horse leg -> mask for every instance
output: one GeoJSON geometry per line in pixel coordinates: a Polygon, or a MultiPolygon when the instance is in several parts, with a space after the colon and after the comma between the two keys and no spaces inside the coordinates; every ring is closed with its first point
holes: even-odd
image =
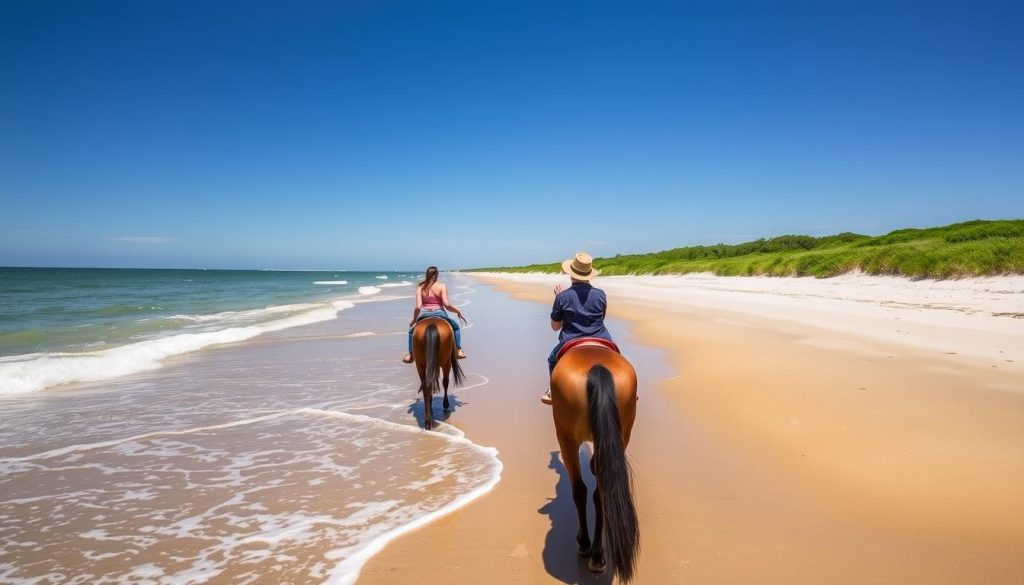
{"type": "Polygon", "coordinates": [[[429,385],[424,381],[421,385],[422,395],[423,393],[424,409],[424,426],[426,430],[431,430],[433,426],[432,397],[432,392],[429,385]]]}
{"type": "MultiPolygon", "coordinates": [[[[603,539],[604,517],[604,512],[600,485],[597,484],[593,496],[593,501],[595,508],[595,520],[594,543],[590,551],[590,560],[588,564],[589,570],[596,573],[603,573],[607,567],[607,563],[604,554],[603,539]]],[[[591,470],[596,476],[596,472],[595,459],[592,457],[590,464],[591,470]]]]}
{"type": "Polygon", "coordinates": [[[449,380],[450,368],[446,366],[443,370],[443,374],[442,383],[444,392],[443,401],[443,408],[445,412],[448,412],[450,408],[450,404],[448,396],[449,380]]]}
{"type": "Polygon", "coordinates": [[[583,480],[579,458],[579,444],[560,436],[559,441],[563,464],[565,465],[571,483],[573,500],[577,511],[579,527],[577,537],[578,551],[580,555],[585,556],[589,555],[591,544],[587,516],[587,487],[583,480]]]}

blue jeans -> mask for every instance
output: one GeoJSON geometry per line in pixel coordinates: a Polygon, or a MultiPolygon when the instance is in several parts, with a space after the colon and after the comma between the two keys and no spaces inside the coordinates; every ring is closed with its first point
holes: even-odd
{"type": "MultiPolygon", "coordinates": [[[[460,325],[457,320],[448,315],[444,310],[426,310],[421,312],[417,318],[417,322],[423,319],[432,317],[441,318],[447,320],[453,329],[455,343],[457,348],[461,349],[461,330],[460,325]]],[[[414,326],[408,331],[408,350],[411,354],[413,350],[413,332],[414,326]]]]}
{"type": "MultiPolygon", "coordinates": [[[[549,372],[549,376],[553,371],[557,363],[557,357],[558,353],[565,344],[567,342],[576,337],[560,340],[553,349],[548,358],[549,372]]],[[[605,332],[592,335],[588,335],[585,337],[596,337],[606,339],[610,341],[613,341],[610,333],[605,332]]]]}

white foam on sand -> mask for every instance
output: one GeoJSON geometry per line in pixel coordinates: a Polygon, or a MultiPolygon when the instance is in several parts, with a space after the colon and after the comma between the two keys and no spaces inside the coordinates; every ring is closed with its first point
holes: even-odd
{"type": "MultiPolygon", "coordinates": [[[[1011,370],[1024,367],[1024,276],[1008,276],[946,280],[915,280],[901,277],[852,274],[822,279],[803,277],[723,277],[706,274],[693,274],[673,276],[601,276],[594,284],[606,290],[613,302],[616,297],[669,305],[675,304],[721,312],[803,324],[871,340],[904,345],[945,355],[954,355],[1011,370]]],[[[548,287],[569,282],[565,275],[486,273],[490,277],[548,287]]]]}
{"type": "MultiPolygon", "coordinates": [[[[89,560],[124,554],[126,548],[184,539],[201,546],[172,567],[150,562],[107,577],[135,583],[144,575],[164,574],[163,583],[199,582],[220,576],[228,568],[281,560],[269,568],[277,577],[333,583],[354,583],[367,559],[394,538],[461,507],[491,490],[498,483],[503,467],[494,448],[476,445],[458,430],[441,423],[438,432],[426,433],[417,427],[352,413],[305,407],[219,424],[80,444],[17,458],[0,458],[0,467],[7,476],[32,477],[54,487],[43,495],[25,499],[15,490],[0,502],[0,514],[31,502],[25,533],[36,536],[38,515],[62,528],[97,515],[97,494],[104,494],[103,527],[64,536],[75,544],[68,558],[74,561],[77,553],[89,560]],[[207,500],[182,504],[164,490],[140,489],[136,485],[164,475],[180,489],[201,490],[207,500]],[[352,492],[325,510],[317,485],[340,480],[353,483],[352,492]],[[322,559],[303,576],[288,567],[298,549],[302,554],[322,554],[322,559]],[[289,499],[271,502],[261,493],[278,488],[286,480],[294,482],[289,499]],[[289,457],[280,457],[283,436],[294,453],[289,457]],[[317,553],[317,542],[332,542],[334,547],[326,553],[317,553]],[[190,473],[213,466],[221,471],[216,475],[190,473]],[[224,432],[250,425],[256,432],[224,432]],[[389,486],[386,491],[373,491],[375,482],[389,486]]],[[[74,569],[80,577],[91,578],[92,564],[77,562],[74,569]]],[[[8,554],[21,544],[2,542],[0,554],[8,554]]],[[[53,570],[66,570],[63,559],[51,561],[53,570]]]]}

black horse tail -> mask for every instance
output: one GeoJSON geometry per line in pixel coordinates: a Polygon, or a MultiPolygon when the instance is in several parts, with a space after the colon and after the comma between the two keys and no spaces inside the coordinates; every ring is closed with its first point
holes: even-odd
{"type": "Polygon", "coordinates": [[[458,350],[453,341],[450,361],[451,365],[451,368],[455,386],[463,386],[465,382],[465,376],[460,364],[457,354],[458,350]]]}
{"type": "Polygon", "coordinates": [[[594,456],[597,484],[600,491],[605,525],[604,529],[606,552],[613,565],[615,573],[622,582],[627,583],[633,578],[636,558],[639,548],[639,529],[632,488],[632,471],[625,453],[613,378],[608,369],[601,365],[595,365],[588,372],[586,383],[590,419],[594,441],[594,456]]]}
{"type": "Polygon", "coordinates": [[[439,377],[440,338],[437,325],[431,322],[426,328],[425,333],[425,349],[426,353],[425,374],[422,388],[425,398],[439,391],[438,377],[439,377]]]}

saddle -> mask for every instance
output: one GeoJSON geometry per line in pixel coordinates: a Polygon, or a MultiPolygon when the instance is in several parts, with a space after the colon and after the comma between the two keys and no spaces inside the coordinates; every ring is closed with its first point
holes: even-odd
{"type": "Polygon", "coordinates": [[[560,349],[556,356],[556,361],[560,359],[564,354],[578,347],[591,346],[595,346],[607,348],[617,353],[621,353],[617,345],[612,341],[603,338],[593,337],[581,337],[567,341],[560,349]]]}
{"type": "Polygon", "coordinates": [[[413,325],[413,329],[421,323],[426,321],[435,320],[443,324],[449,328],[449,329],[453,329],[450,322],[446,318],[437,316],[427,316],[418,318],[413,325]]]}

